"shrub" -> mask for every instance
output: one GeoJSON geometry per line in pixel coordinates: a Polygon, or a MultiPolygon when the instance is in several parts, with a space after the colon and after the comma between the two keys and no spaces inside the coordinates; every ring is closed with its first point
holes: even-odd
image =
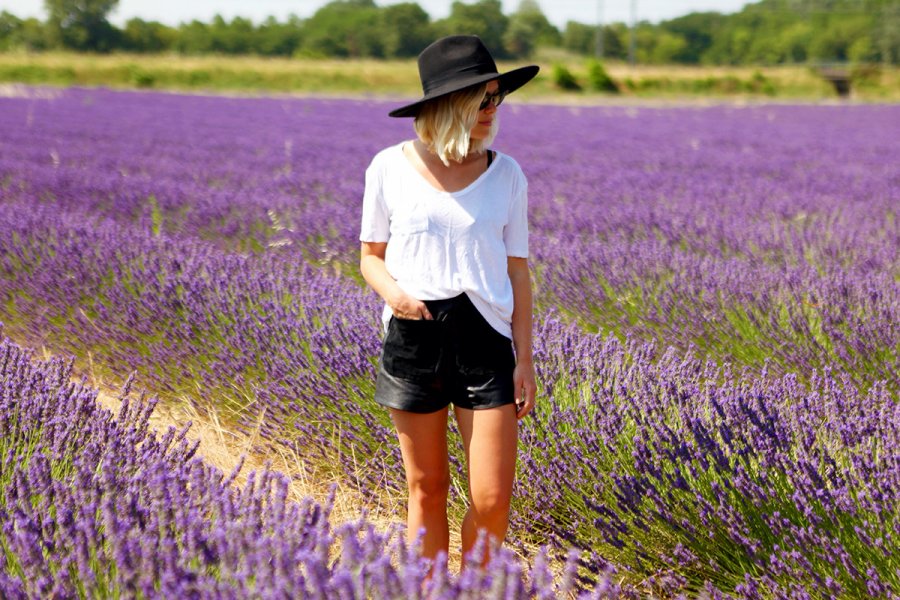
{"type": "Polygon", "coordinates": [[[749,87],[751,92],[758,93],[762,93],[769,96],[773,96],[777,93],[775,87],[772,81],[761,72],[758,70],[753,73],[751,78],[749,87]]]}
{"type": "Polygon", "coordinates": [[[591,89],[598,91],[612,93],[619,93],[618,87],[614,80],[608,74],[600,61],[593,59],[588,64],[588,84],[591,89]]]}
{"type": "Polygon", "coordinates": [[[582,88],[574,76],[566,67],[561,64],[555,64],[553,68],[553,82],[559,89],[574,91],[580,91],[582,88]]]}
{"type": "Polygon", "coordinates": [[[860,64],[853,67],[851,71],[851,79],[854,85],[871,85],[876,86],[880,83],[881,75],[881,68],[876,64],[860,64]]]}
{"type": "Polygon", "coordinates": [[[129,81],[138,88],[152,88],[155,84],[156,78],[154,74],[136,65],[129,65],[129,81]]]}

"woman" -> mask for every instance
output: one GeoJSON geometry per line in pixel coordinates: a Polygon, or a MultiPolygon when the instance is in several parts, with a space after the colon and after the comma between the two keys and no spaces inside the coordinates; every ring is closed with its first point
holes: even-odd
{"type": "Polygon", "coordinates": [[[418,62],[424,98],[388,113],[393,117],[414,117],[417,139],[379,151],[366,172],[361,237],[361,272],[368,283],[386,301],[384,346],[378,368],[375,400],[388,408],[398,434],[409,489],[408,536],[412,542],[423,528],[422,554],[432,558],[449,547],[447,504],[450,481],[447,443],[448,405],[453,405],[467,460],[470,505],[462,524],[462,555],[470,552],[481,529],[501,543],[506,535],[516,459],[517,421],[533,410],[536,385],[531,355],[532,299],[528,262],[527,181],[515,160],[487,148],[498,130],[497,110],[505,95],[527,83],[539,70],[533,65],[501,74],[481,40],[474,36],[452,36],[437,40],[420,54],[418,62]]]}

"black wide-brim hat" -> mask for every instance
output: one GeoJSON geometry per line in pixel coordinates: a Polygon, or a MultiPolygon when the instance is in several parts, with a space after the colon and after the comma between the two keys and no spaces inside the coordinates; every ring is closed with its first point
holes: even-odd
{"type": "Polygon", "coordinates": [[[501,74],[497,70],[496,64],[481,39],[473,35],[457,35],[442,38],[434,42],[422,51],[418,58],[418,67],[424,95],[421,99],[411,104],[392,110],[388,115],[392,117],[416,117],[422,106],[428,101],[466,88],[493,80],[497,80],[501,91],[509,93],[519,88],[532,79],[539,71],[537,64],[521,67],[501,74]]]}

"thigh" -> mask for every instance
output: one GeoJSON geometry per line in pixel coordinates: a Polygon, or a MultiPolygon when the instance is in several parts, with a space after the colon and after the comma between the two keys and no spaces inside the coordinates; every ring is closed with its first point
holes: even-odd
{"type": "Polygon", "coordinates": [[[449,481],[449,469],[447,439],[448,407],[430,413],[417,413],[390,408],[391,417],[397,431],[408,483],[411,487],[426,482],[449,481]]]}
{"type": "Polygon", "coordinates": [[[473,410],[455,406],[455,413],[461,435],[466,456],[469,479],[470,496],[475,497],[486,495],[509,498],[514,480],[517,449],[517,434],[518,422],[513,403],[493,408],[473,410]]]}

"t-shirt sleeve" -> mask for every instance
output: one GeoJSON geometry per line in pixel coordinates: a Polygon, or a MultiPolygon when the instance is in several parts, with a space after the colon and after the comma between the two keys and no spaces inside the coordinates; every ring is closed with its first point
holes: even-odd
{"type": "Polygon", "coordinates": [[[389,237],[389,215],[387,205],[384,198],[382,182],[382,170],[377,163],[373,161],[366,170],[365,177],[365,187],[363,196],[360,241],[365,242],[387,242],[389,237]]]}
{"type": "Polygon", "coordinates": [[[520,173],[514,186],[513,195],[510,204],[509,218],[503,233],[507,256],[527,258],[529,254],[528,243],[528,217],[527,213],[528,205],[527,195],[528,191],[527,179],[520,173]]]}

